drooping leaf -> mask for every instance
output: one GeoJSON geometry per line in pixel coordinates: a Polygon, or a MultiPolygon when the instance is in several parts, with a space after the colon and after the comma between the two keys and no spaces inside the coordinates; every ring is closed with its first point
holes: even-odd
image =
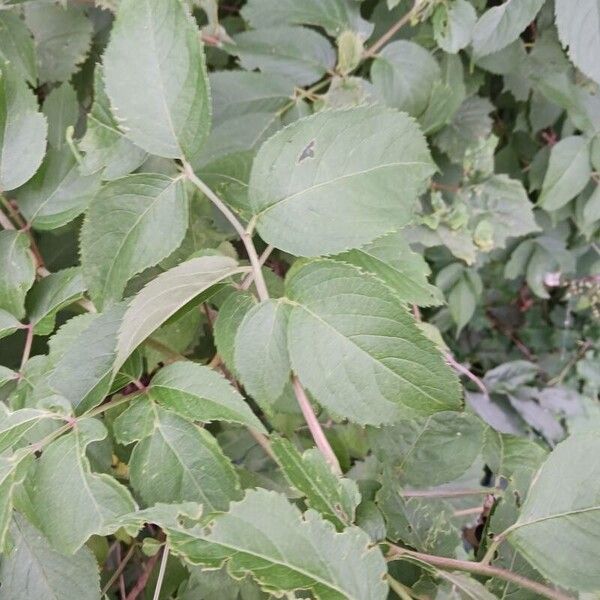
{"type": "Polygon", "coordinates": [[[10,313],[3,309],[0,309],[0,338],[6,337],[10,335],[22,327],[21,322],[17,319],[10,313]]]}
{"type": "Polygon", "coordinates": [[[222,256],[204,256],[186,261],[160,275],[139,292],[130,303],[125,315],[119,332],[116,357],[114,369],[118,369],[128,357],[149,335],[178,311],[194,300],[201,303],[203,295],[208,297],[216,284],[233,275],[247,271],[245,267],[239,267],[233,259],[222,256]]]}
{"type": "Polygon", "coordinates": [[[43,107],[43,111],[48,121],[48,141],[51,146],[58,149],[62,148],[66,142],[66,132],[69,127],[74,127],[77,122],[79,115],[79,107],[75,89],[67,82],[65,82],[50,92],[44,101],[43,107]]]}
{"type": "Polygon", "coordinates": [[[79,64],[84,61],[92,40],[92,23],[87,17],[82,7],[71,5],[67,6],[44,2],[40,3],[27,3],[25,10],[25,20],[34,37],[38,62],[39,79],[44,82],[67,81],[76,70],[79,64]]]}
{"type": "Polygon", "coordinates": [[[237,390],[222,376],[208,367],[189,362],[177,362],[160,370],[152,380],[148,390],[150,397],[158,404],[191,420],[206,422],[216,420],[239,423],[251,427],[256,430],[264,432],[264,428],[237,390]]]}
{"type": "Polygon", "coordinates": [[[215,439],[205,430],[172,412],[164,409],[145,398],[140,398],[129,409],[118,418],[115,424],[115,433],[120,443],[127,444],[139,440],[132,453],[129,463],[130,480],[133,487],[149,506],[159,502],[182,502],[191,501],[201,503],[205,513],[226,510],[230,502],[239,498],[241,494],[237,476],[230,461],[226,458],[215,439]]]}
{"type": "Polygon", "coordinates": [[[555,0],[556,24],[561,41],[568,50],[569,57],[581,71],[598,83],[600,83],[600,68],[597,62],[593,58],[600,49],[600,5],[597,0],[582,0],[575,6],[567,0],[555,0]]]}
{"type": "Polygon", "coordinates": [[[21,18],[15,14],[6,10],[0,11],[0,58],[3,62],[7,62],[11,63],[20,76],[33,86],[36,82],[37,78],[37,73],[36,54],[31,34],[21,18]]]}
{"type": "Polygon", "coordinates": [[[418,254],[412,251],[403,234],[399,232],[386,235],[358,249],[353,250],[334,256],[335,259],[352,264],[376,276],[389,286],[397,295],[399,299],[403,302],[425,306],[437,305],[443,302],[442,296],[439,290],[427,282],[427,276],[430,270],[424,259],[418,254]]]}
{"type": "Polygon", "coordinates": [[[332,524],[325,521],[312,509],[303,515],[281,495],[263,489],[248,491],[242,501],[232,504],[229,512],[216,518],[210,532],[196,539],[192,536],[172,536],[174,549],[192,563],[216,567],[226,560],[231,574],[239,579],[249,573],[262,585],[269,589],[282,591],[309,590],[323,600],[347,598],[351,600],[385,600],[388,592],[383,576],[385,572],[385,562],[378,547],[369,548],[369,537],[357,527],[350,527],[340,534],[336,533],[332,524]]]}
{"type": "Polygon", "coordinates": [[[0,190],[5,191],[17,188],[31,178],[38,168],[43,159],[46,143],[47,123],[44,117],[38,110],[38,106],[35,97],[15,69],[3,62],[0,66],[0,190]]]}
{"type": "Polygon", "coordinates": [[[191,162],[200,152],[210,129],[210,113],[208,83],[202,45],[197,27],[181,0],[124,0],[120,3],[109,43],[103,58],[106,88],[114,113],[123,127],[127,137],[141,148],[152,154],[169,158],[184,158],[191,162]]]}
{"type": "Polygon", "coordinates": [[[114,531],[112,520],[137,508],[128,490],[109,475],[92,473],[85,452],[88,444],[105,438],[108,432],[99,421],[92,419],[83,419],[78,421],[72,432],[56,440],[46,447],[36,469],[32,500],[42,530],[52,545],[60,551],[71,554],[79,550],[92,534],[107,535],[114,531]]]}
{"type": "Polygon", "coordinates": [[[145,152],[126,138],[111,110],[109,98],[106,94],[104,82],[104,73],[102,65],[96,65],[94,76],[94,100],[91,110],[87,116],[87,125],[86,132],[80,143],[80,147],[85,153],[81,167],[81,172],[89,174],[101,171],[103,179],[110,180],[126,175],[141,165],[147,156],[145,152]]]}
{"type": "Polygon", "coordinates": [[[271,28],[275,26],[285,25],[307,24],[324,28],[332,36],[337,37],[345,30],[354,30],[366,40],[370,35],[374,26],[361,18],[359,5],[351,0],[307,0],[300,5],[293,0],[250,0],[242,10],[242,15],[254,28],[271,28]]]}
{"type": "Polygon", "coordinates": [[[597,540],[600,533],[600,493],[598,467],[596,462],[589,459],[600,450],[600,438],[597,433],[572,435],[557,446],[544,463],[535,478],[517,522],[507,530],[507,538],[533,566],[552,581],[567,588],[592,592],[600,587],[600,577],[593,565],[597,562],[599,555],[597,540]],[[552,551],[559,546],[562,552],[552,551]]]}
{"type": "Polygon", "coordinates": [[[433,18],[434,34],[436,41],[441,48],[447,52],[454,54],[464,48],[470,43],[477,20],[477,15],[473,5],[466,0],[455,0],[447,6],[441,5],[436,11],[433,18]]]}
{"type": "Polygon", "coordinates": [[[235,45],[226,46],[229,52],[239,57],[243,68],[250,71],[256,69],[265,72],[286,77],[299,86],[309,85],[322,78],[335,64],[335,53],[329,41],[321,34],[306,27],[295,27],[281,26],[270,28],[242,32],[234,37],[235,45]]]}
{"type": "Polygon", "coordinates": [[[26,295],[35,280],[35,269],[32,256],[29,250],[29,242],[27,234],[11,230],[1,230],[0,235],[0,271],[2,275],[0,279],[0,309],[5,310],[20,319],[25,315],[24,304],[26,295]]]}
{"type": "Polygon", "coordinates": [[[560,208],[582,191],[589,180],[591,173],[589,154],[589,143],[583,136],[571,136],[560,141],[552,148],[547,171],[543,181],[542,190],[538,203],[547,210],[556,210],[560,208]]]}
{"type": "Polygon", "coordinates": [[[276,437],[271,441],[271,447],[288,481],[293,486],[305,496],[308,505],[334,524],[339,531],[354,521],[356,508],[360,501],[360,495],[355,481],[344,478],[340,478],[334,474],[321,453],[315,449],[306,450],[302,455],[293,444],[284,438],[276,437]]]}
{"type": "Polygon", "coordinates": [[[292,304],[288,328],[288,343],[292,367],[302,382],[322,405],[335,414],[363,424],[380,424],[411,416],[458,408],[460,404],[456,379],[431,342],[425,338],[395,294],[376,279],[366,276],[355,267],[330,260],[315,260],[294,271],[286,282],[287,295],[292,304]]]}
{"type": "Polygon", "coordinates": [[[430,155],[423,137],[414,123],[406,115],[378,107],[361,107],[352,109],[322,112],[296,122],[273,136],[261,148],[254,162],[250,182],[250,201],[257,219],[257,228],[263,239],[279,248],[298,255],[309,256],[338,252],[362,245],[385,233],[406,225],[411,218],[416,197],[433,171],[430,155]]]}
{"type": "Polygon", "coordinates": [[[156,174],[134,174],[106,184],[95,197],[87,213],[81,236],[81,257],[84,276],[92,298],[99,309],[121,299],[124,290],[129,279],[146,268],[154,265],[171,254],[182,243],[188,224],[188,203],[183,180],[156,174]]]}
{"type": "Polygon", "coordinates": [[[545,0],[508,0],[502,4],[489,9],[480,17],[475,26],[473,33],[473,51],[478,56],[484,56],[499,51],[518,38],[521,33],[536,16],[545,0]]]}
{"type": "Polygon", "coordinates": [[[238,329],[235,339],[234,364],[241,381],[250,394],[259,402],[273,403],[281,394],[290,377],[291,370],[287,347],[287,326],[291,307],[283,300],[266,300],[252,308],[247,312],[238,329]]]}
{"type": "Polygon", "coordinates": [[[49,600],[100,600],[100,586],[97,564],[91,551],[86,547],[79,550],[73,555],[64,555],[53,548],[42,534],[22,516],[18,514],[14,517],[10,532],[15,544],[10,552],[5,556],[0,565],[0,600],[29,600],[33,598],[43,598],[49,600]]]}
{"type": "Polygon", "coordinates": [[[440,67],[430,53],[421,46],[413,42],[407,41],[396,41],[385,46],[373,63],[371,70],[371,78],[378,94],[388,106],[404,111],[415,117],[421,115],[427,107],[435,82],[441,79],[440,67]]]}
{"type": "Polygon", "coordinates": [[[380,460],[390,466],[395,474],[403,484],[421,488],[438,485],[458,478],[473,464],[483,447],[485,426],[479,418],[469,413],[449,412],[441,412],[425,418],[404,421],[393,426],[370,430],[369,435],[374,451],[380,460]]]}
{"type": "Polygon", "coordinates": [[[15,192],[15,197],[21,211],[34,228],[40,230],[56,229],[72,221],[86,209],[100,186],[100,178],[96,175],[83,175],[74,157],[68,148],[64,147],[60,150],[50,148],[41,166],[35,175],[25,185],[15,192]]]}

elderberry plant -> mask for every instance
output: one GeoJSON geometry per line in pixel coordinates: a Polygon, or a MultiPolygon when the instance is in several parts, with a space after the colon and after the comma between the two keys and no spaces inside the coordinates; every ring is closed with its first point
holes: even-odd
{"type": "Polygon", "coordinates": [[[599,598],[600,591],[600,185],[600,0],[0,0],[0,600],[244,600],[288,597],[326,600],[599,598]]]}

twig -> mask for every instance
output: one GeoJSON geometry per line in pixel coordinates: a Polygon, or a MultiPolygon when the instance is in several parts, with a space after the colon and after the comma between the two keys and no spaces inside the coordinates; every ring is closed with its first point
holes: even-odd
{"type": "Polygon", "coordinates": [[[421,0],[415,0],[412,8],[383,34],[376,42],[367,49],[363,55],[363,60],[375,56],[384,45],[405,25],[412,20],[417,13],[418,6],[421,0]]]}
{"type": "Polygon", "coordinates": [[[455,498],[479,495],[485,495],[497,492],[496,488],[482,488],[480,489],[445,490],[441,489],[427,490],[401,490],[399,493],[400,496],[406,498],[455,498]]]}
{"type": "Polygon", "coordinates": [[[155,591],[153,596],[153,600],[159,600],[161,590],[166,570],[169,554],[169,548],[165,545],[163,550],[162,555],[155,591]]]}
{"type": "Polygon", "coordinates": [[[402,600],[413,600],[413,597],[407,587],[387,573],[387,580],[390,587],[402,600]]]}
{"type": "Polygon", "coordinates": [[[482,380],[474,374],[467,368],[461,364],[454,358],[450,352],[445,352],[444,355],[447,362],[458,372],[464,375],[479,387],[483,394],[487,397],[489,396],[488,390],[482,380]]]}
{"type": "Polygon", "coordinates": [[[390,544],[391,549],[388,558],[394,560],[406,558],[411,559],[445,570],[454,570],[472,573],[478,575],[503,579],[551,600],[573,600],[573,597],[556,590],[545,585],[504,569],[476,562],[460,560],[426,554],[409,550],[395,545],[390,544]]]}
{"type": "MultiPolygon", "coordinates": [[[[101,592],[101,598],[105,595],[118,578],[120,578],[127,564],[133,555],[135,551],[135,544],[132,544],[124,558],[120,560],[119,564],[109,580],[108,581],[103,588],[101,592]]],[[[124,599],[125,594],[122,594],[124,599]]]]}
{"type": "Polygon", "coordinates": [[[32,345],[34,334],[34,328],[33,324],[29,324],[23,328],[26,329],[26,336],[25,343],[20,366],[20,372],[23,372],[25,366],[30,357],[32,345]]]}
{"type": "Polygon", "coordinates": [[[251,264],[258,296],[261,301],[268,299],[269,296],[257,253],[252,240],[253,223],[251,222],[248,229],[244,229],[241,223],[225,203],[199,178],[195,174],[190,164],[185,162],[183,163],[184,173],[189,181],[195,185],[218,209],[230,223],[238,234],[245,247],[249,259],[251,264]]]}
{"type": "MultiPolygon", "coordinates": [[[[272,246],[273,245],[268,245],[259,258],[259,263],[262,268],[275,248],[272,246]]],[[[250,272],[241,283],[240,288],[242,290],[246,290],[250,287],[254,280],[254,272],[250,272]]]]}
{"type": "Polygon", "coordinates": [[[4,230],[14,230],[16,229],[12,222],[11,222],[9,218],[4,212],[0,210],[0,224],[4,230]]]}
{"type": "Polygon", "coordinates": [[[315,443],[335,473],[339,475],[342,473],[338,460],[329,443],[314,412],[309,400],[298,378],[294,374],[292,381],[294,392],[303,414],[315,443]]]}
{"type": "Polygon", "coordinates": [[[159,557],[158,553],[151,557],[144,566],[142,572],[134,586],[126,597],[126,600],[136,600],[137,598],[145,588],[147,584],[149,578],[159,557]]]}

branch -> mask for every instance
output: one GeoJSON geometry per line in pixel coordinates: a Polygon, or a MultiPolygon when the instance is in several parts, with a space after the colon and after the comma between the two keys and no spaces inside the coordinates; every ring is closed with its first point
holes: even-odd
{"type": "Polygon", "coordinates": [[[185,162],[183,164],[185,177],[192,183],[211,201],[230,223],[238,234],[246,249],[251,265],[258,296],[261,301],[268,299],[269,296],[258,256],[252,240],[252,229],[245,229],[235,215],[229,208],[201,179],[197,177],[189,163],[185,162]]]}
{"type": "Polygon", "coordinates": [[[400,29],[414,18],[418,11],[418,7],[422,0],[415,0],[412,8],[401,18],[384,34],[372,45],[365,52],[363,56],[363,60],[370,58],[376,55],[379,51],[400,29]]]}
{"type": "Polygon", "coordinates": [[[551,600],[573,600],[573,597],[563,593],[545,585],[504,569],[483,564],[478,562],[466,561],[431,555],[413,551],[391,544],[391,549],[387,557],[392,560],[405,559],[412,559],[445,570],[454,570],[472,573],[478,575],[498,578],[512,583],[551,600]]]}
{"type": "MultiPolygon", "coordinates": [[[[268,245],[267,247],[260,256],[259,263],[262,268],[275,248],[271,245],[268,245]]],[[[250,287],[254,280],[254,272],[250,272],[245,278],[242,282],[240,288],[242,290],[246,290],[250,287]]]]}
{"type": "Polygon", "coordinates": [[[0,210],[0,224],[4,230],[15,230],[15,227],[8,217],[4,212],[0,210]]]}
{"type": "Polygon", "coordinates": [[[119,578],[123,572],[127,564],[133,555],[135,550],[135,544],[132,544],[124,558],[120,562],[117,568],[112,575],[103,588],[101,592],[101,598],[105,595],[115,582],[119,578]]]}
{"type": "Polygon", "coordinates": [[[125,600],[136,600],[145,588],[147,584],[149,578],[159,557],[159,553],[157,553],[151,557],[144,566],[143,570],[136,583],[127,596],[125,600]]]}
{"type": "Polygon", "coordinates": [[[489,395],[488,391],[485,385],[481,379],[474,374],[467,368],[455,359],[450,352],[445,352],[444,355],[447,362],[458,372],[464,375],[474,383],[475,383],[485,396],[488,397],[489,395]]]}

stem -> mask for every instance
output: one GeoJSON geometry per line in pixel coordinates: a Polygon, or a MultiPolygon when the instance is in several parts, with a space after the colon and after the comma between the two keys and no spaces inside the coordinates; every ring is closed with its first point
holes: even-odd
{"type": "Polygon", "coordinates": [[[458,362],[452,355],[450,352],[445,352],[444,355],[447,362],[458,372],[464,375],[474,383],[481,390],[483,394],[487,397],[489,396],[488,391],[485,385],[480,378],[479,378],[463,365],[458,362]]]}
{"type": "Polygon", "coordinates": [[[391,545],[391,550],[387,557],[393,560],[406,558],[411,559],[445,570],[455,570],[472,573],[478,575],[503,579],[551,600],[573,600],[572,597],[556,590],[545,585],[504,569],[483,564],[478,562],[466,561],[426,554],[409,550],[395,545],[391,545]]]}
{"type": "Polygon", "coordinates": [[[101,592],[101,597],[105,597],[104,596],[115,582],[120,576],[124,570],[127,564],[133,555],[135,551],[135,546],[136,545],[132,544],[124,558],[120,562],[117,568],[103,588],[101,592]]]}
{"type": "Polygon", "coordinates": [[[145,588],[152,571],[158,559],[158,552],[148,560],[144,567],[142,572],[137,581],[135,585],[129,593],[126,598],[126,600],[136,600],[137,598],[145,588]]]}
{"type": "Polygon", "coordinates": [[[330,466],[337,475],[341,475],[342,472],[337,458],[327,439],[315,414],[308,398],[298,378],[294,374],[292,381],[294,392],[310,431],[317,447],[321,452],[330,466]]]}
{"type": "Polygon", "coordinates": [[[494,488],[484,488],[480,489],[448,490],[403,490],[399,492],[400,496],[407,498],[415,497],[418,498],[455,498],[478,495],[485,495],[494,493],[498,490],[494,488]]]}
{"type": "Polygon", "coordinates": [[[422,0],[415,0],[412,8],[401,18],[367,50],[366,51],[363,56],[363,60],[370,58],[376,55],[383,46],[405,25],[417,14],[417,8],[421,1],[422,0]]]}
{"type": "Polygon", "coordinates": [[[15,230],[15,227],[8,217],[4,212],[0,210],[0,224],[3,228],[5,230],[15,230]]]}
{"type": "Polygon", "coordinates": [[[390,587],[402,600],[413,600],[413,596],[410,593],[408,588],[394,578],[388,574],[387,576],[387,580],[390,587]]]}
{"type": "MultiPolygon", "coordinates": [[[[268,245],[259,258],[259,263],[262,268],[274,249],[273,245],[268,245]]],[[[250,272],[242,282],[240,288],[242,290],[247,290],[254,281],[254,272],[250,272]]]]}
{"type": "Polygon", "coordinates": [[[34,328],[33,324],[28,324],[25,328],[27,333],[26,334],[26,338],[20,366],[20,372],[22,372],[30,356],[34,334],[34,328]]]}
{"type": "Polygon", "coordinates": [[[162,555],[156,586],[155,591],[153,596],[153,600],[159,600],[161,590],[164,578],[169,555],[169,548],[165,545],[162,555]]]}

